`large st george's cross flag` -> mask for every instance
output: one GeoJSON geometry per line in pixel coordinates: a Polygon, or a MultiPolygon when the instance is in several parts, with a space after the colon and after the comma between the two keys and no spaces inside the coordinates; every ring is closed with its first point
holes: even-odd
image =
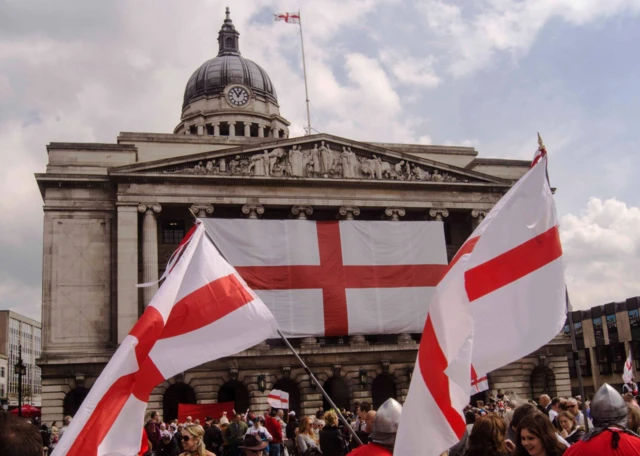
{"type": "Polygon", "coordinates": [[[283,334],[294,337],[317,336],[343,336],[349,334],[392,334],[421,332],[426,318],[427,306],[438,282],[443,275],[447,262],[443,223],[438,221],[403,222],[399,221],[333,221],[222,219],[201,219],[207,231],[221,252],[273,313],[283,334]]]}

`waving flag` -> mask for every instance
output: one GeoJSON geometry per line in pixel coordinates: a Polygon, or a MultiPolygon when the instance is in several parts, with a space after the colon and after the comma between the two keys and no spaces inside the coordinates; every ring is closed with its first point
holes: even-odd
{"type": "Polygon", "coordinates": [[[280,390],[274,389],[269,394],[267,398],[268,403],[271,407],[276,408],[289,409],[289,393],[280,390]]]}
{"type": "Polygon", "coordinates": [[[421,332],[428,312],[425,304],[431,297],[446,268],[447,256],[442,222],[358,221],[263,220],[241,219],[211,219],[202,220],[208,233],[224,255],[273,313],[283,333],[295,337],[318,336],[344,336],[348,334],[391,334],[421,332]]]}
{"type": "Polygon", "coordinates": [[[628,357],[625,362],[622,378],[624,382],[625,383],[629,383],[633,382],[633,372],[632,365],[633,361],[631,349],[629,349],[629,352],[628,357]]]}
{"type": "Polygon", "coordinates": [[[124,340],[98,379],[51,456],[97,456],[138,454],[145,410],[149,396],[155,386],[178,373],[207,362],[237,353],[259,343],[274,334],[277,326],[273,316],[261,301],[245,284],[235,271],[220,255],[206,235],[200,221],[189,234],[181,256],[139,320],[124,340]]]}
{"type": "Polygon", "coordinates": [[[300,22],[300,17],[299,13],[285,12],[287,13],[278,13],[274,14],[274,20],[277,21],[285,21],[286,23],[295,24],[299,24],[300,22]]]}
{"type": "Polygon", "coordinates": [[[555,207],[546,175],[547,158],[544,148],[533,166],[497,204],[463,246],[449,266],[445,277],[437,286],[435,297],[431,303],[408,395],[403,410],[394,453],[403,454],[439,455],[462,438],[465,428],[462,411],[469,398],[469,383],[481,384],[486,373],[527,355],[549,341],[561,330],[565,320],[565,290],[561,249],[555,207]]]}

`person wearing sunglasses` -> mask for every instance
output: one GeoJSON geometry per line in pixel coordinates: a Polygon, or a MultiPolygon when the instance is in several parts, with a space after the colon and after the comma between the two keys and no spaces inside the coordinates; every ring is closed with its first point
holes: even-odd
{"type": "Polygon", "coordinates": [[[203,439],[204,435],[204,429],[199,425],[186,426],[182,431],[182,444],[185,452],[180,455],[183,456],[215,456],[214,454],[206,450],[203,439]]]}

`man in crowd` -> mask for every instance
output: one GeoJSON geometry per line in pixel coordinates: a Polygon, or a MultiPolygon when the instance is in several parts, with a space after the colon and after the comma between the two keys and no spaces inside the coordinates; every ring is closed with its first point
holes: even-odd
{"type": "Polygon", "coordinates": [[[222,456],[223,452],[223,442],[224,444],[223,434],[219,426],[219,420],[208,420],[209,426],[205,432],[203,440],[205,444],[205,448],[218,456],[222,456]]]}
{"type": "Polygon", "coordinates": [[[365,420],[367,414],[371,409],[371,403],[364,401],[359,406],[357,410],[357,418],[352,428],[356,431],[363,431],[366,425],[365,420]]]}
{"type": "Polygon", "coordinates": [[[152,450],[158,452],[162,436],[159,423],[160,421],[160,417],[156,411],[152,411],[149,416],[149,420],[145,423],[145,430],[148,440],[151,444],[152,450]]]}
{"type": "Polygon", "coordinates": [[[37,428],[33,425],[22,419],[15,417],[9,413],[4,413],[0,412],[0,455],[5,456],[43,456],[44,452],[44,448],[40,434],[37,428]]]}
{"type": "Polygon", "coordinates": [[[570,398],[567,400],[568,410],[576,419],[579,425],[580,426],[585,427],[585,419],[584,414],[580,411],[578,403],[575,398],[570,398]]]}
{"type": "Polygon", "coordinates": [[[243,439],[248,430],[248,426],[246,422],[242,421],[242,414],[236,412],[233,422],[228,425],[226,432],[226,439],[229,445],[229,456],[240,456],[240,451],[239,446],[242,445],[243,439]]]}
{"type": "Polygon", "coordinates": [[[622,388],[623,394],[628,393],[632,393],[634,397],[638,395],[638,385],[631,379],[632,380],[624,384],[622,388]]]}
{"type": "Polygon", "coordinates": [[[272,437],[269,443],[269,450],[268,452],[270,456],[280,456],[282,448],[283,438],[282,428],[276,417],[278,412],[270,407],[268,411],[264,413],[265,427],[269,433],[272,437]]]}
{"type": "Polygon", "coordinates": [[[286,438],[291,440],[295,440],[296,436],[296,430],[298,427],[299,423],[296,417],[295,411],[290,411],[288,417],[288,422],[286,428],[286,438]]]}
{"type": "Polygon", "coordinates": [[[550,406],[548,412],[549,418],[552,423],[556,424],[554,420],[555,420],[560,412],[560,407],[561,399],[557,397],[554,397],[551,401],[550,406]]]}
{"type": "Polygon", "coordinates": [[[594,427],[564,453],[564,456],[603,456],[614,455],[619,456],[640,454],[640,437],[627,430],[627,423],[628,407],[621,395],[613,388],[605,383],[595,395],[591,404],[591,410],[594,427]]]}
{"type": "Polygon", "coordinates": [[[373,429],[369,437],[370,442],[357,448],[350,453],[350,456],[387,456],[392,455],[397,431],[402,410],[402,405],[395,400],[390,398],[381,405],[376,414],[373,423],[373,429]]]}
{"type": "Polygon", "coordinates": [[[551,401],[550,397],[546,394],[542,394],[540,397],[538,405],[538,409],[543,413],[547,415],[549,414],[550,404],[551,406],[551,401]]]}

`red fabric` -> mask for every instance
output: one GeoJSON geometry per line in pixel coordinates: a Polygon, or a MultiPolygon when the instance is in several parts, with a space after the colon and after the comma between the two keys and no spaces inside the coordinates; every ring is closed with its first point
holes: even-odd
{"type": "MultiPolygon", "coordinates": [[[[23,404],[21,408],[23,418],[24,417],[33,417],[40,416],[41,412],[40,408],[35,407],[29,404],[23,404]]],[[[16,415],[18,415],[19,410],[20,409],[16,408],[12,410],[11,409],[10,413],[16,415]]]]}
{"type": "Polygon", "coordinates": [[[203,425],[206,417],[210,416],[214,419],[219,419],[223,416],[223,412],[227,412],[227,417],[233,417],[234,402],[224,402],[224,403],[202,404],[179,404],[178,409],[178,420],[182,423],[186,421],[187,416],[191,416],[193,420],[199,419],[203,425]]]}
{"type": "Polygon", "coordinates": [[[605,431],[588,441],[579,441],[570,447],[564,454],[564,456],[640,456],[640,438],[627,434],[616,429],[612,429],[609,431],[605,431]],[[614,450],[611,445],[612,438],[616,432],[620,437],[618,448],[614,450]]]}
{"type": "Polygon", "coordinates": [[[349,453],[349,456],[392,456],[392,452],[381,446],[371,443],[358,447],[349,453]]]}
{"type": "Polygon", "coordinates": [[[272,443],[282,443],[283,439],[282,432],[282,428],[280,424],[275,417],[267,416],[265,418],[265,427],[273,437],[272,443]]]}
{"type": "Polygon", "coordinates": [[[142,437],[140,451],[138,454],[139,456],[143,456],[145,453],[149,451],[149,443],[147,437],[146,432],[143,428],[142,437]]]}
{"type": "Polygon", "coordinates": [[[346,294],[346,288],[387,288],[410,287],[435,287],[444,275],[447,266],[426,264],[373,266],[369,265],[360,266],[344,265],[343,261],[339,221],[322,221],[316,223],[320,261],[320,266],[256,266],[236,267],[237,271],[252,289],[259,290],[322,289],[324,304],[324,324],[326,336],[343,336],[349,334],[346,294]]]}

